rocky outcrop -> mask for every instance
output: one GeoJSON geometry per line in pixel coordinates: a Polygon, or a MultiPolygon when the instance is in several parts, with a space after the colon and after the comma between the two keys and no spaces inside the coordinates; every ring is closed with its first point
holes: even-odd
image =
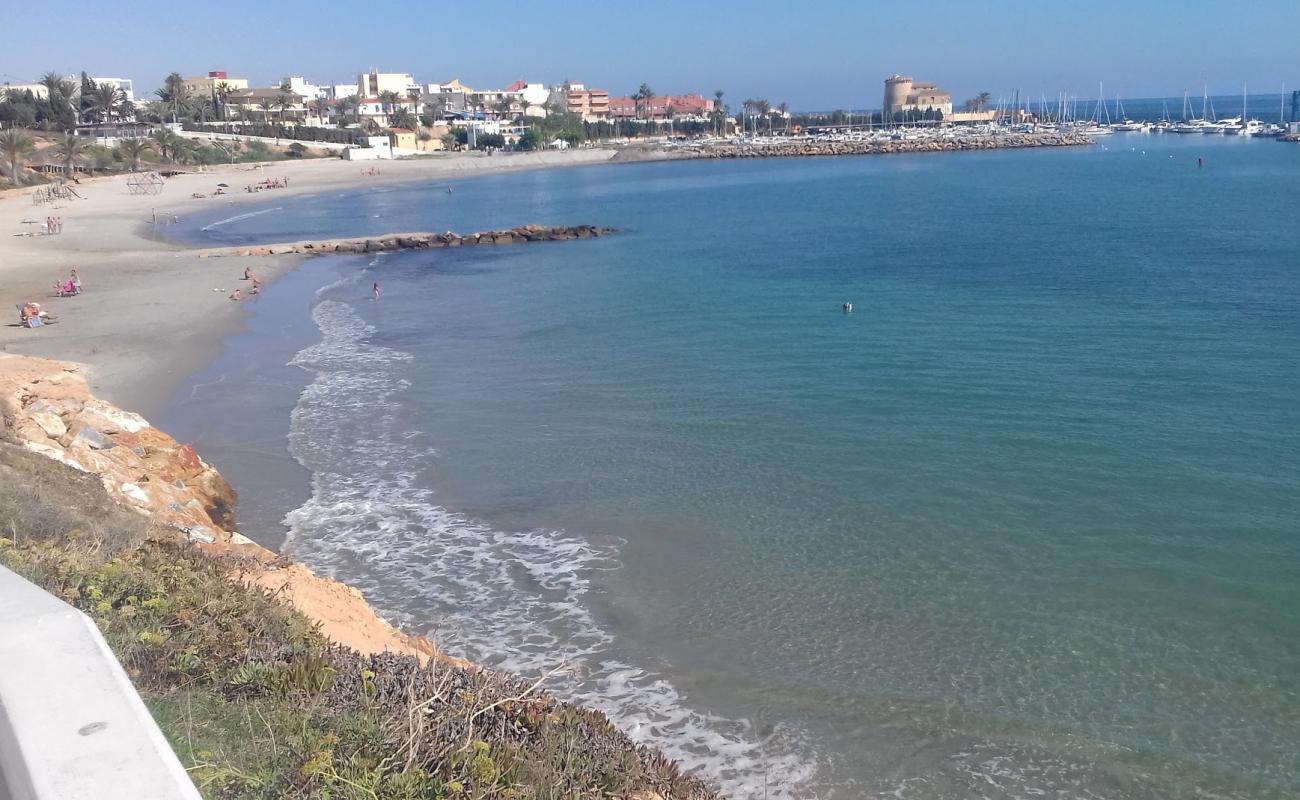
{"type": "Polygon", "coordinates": [[[1094,144],[1094,140],[1082,134],[1066,133],[1027,133],[1023,134],[969,135],[946,138],[821,141],[811,139],[767,140],[763,141],[712,143],[690,151],[690,157],[709,159],[762,158],[909,153],[1073,146],[1094,144]]]}
{"type": "Polygon", "coordinates": [[[440,233],[420,232],[390,234],[379,237],[364,237],[300,242],[202,251],[198,255],[202,258],[226,256],[254,256],[299,254],[308,255],[353,254],[402,250],[448,248],[466,246],[515,244],[576,240],[595,238],[615,233],[616,229],[591,225],[557,226],[526,225],[517,228],[481,232],[462,235],[451,232],[440,233]]]}
{"type": "Polygon", "coordinates": [[[93,397],[80,366],[70,363],[0,353],[0,408],[6,433],[18,446],[98,477],[112,499],[166,527],[178,530],[195,546],[216,555],[232,555],[231,579],[262,587],[317,622],[322,632],[332,640],[366,655],[384,652],[415,656],[422,664],[433,658],[468,667],[466,662],[442,656],[427,638],[403,634],[373,612],[356,588],[316,575],[302,565],[290,562],[236,532],[234,523],[235,493],[227,481],[193,449],[150,425],[145,419],[93,397]]]}
{"type": "Polygon", "coordinates": [[[0,357],[0,403],[6,407],[13,435],[24,448],[61,462],[76,469],[98,475],[107,492],[122,503],[154,518],[160,523],[183,531],[192,541],[209,543],[229,539],[224,530],[233,526],[234,492],[228,483],[189,446],[180,444],[138,415],[126,412],[91,396],[85,377],[75,364],[7,355],[0,357]]]}

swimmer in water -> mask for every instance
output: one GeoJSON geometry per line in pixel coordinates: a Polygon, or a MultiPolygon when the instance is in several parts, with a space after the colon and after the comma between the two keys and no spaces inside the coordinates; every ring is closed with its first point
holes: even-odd
{"type": "Polygon", "coordinates": [[[378,283],[376,282],[372,286],[373,300],[379,300],[381,295],[381,291],[378,283]]]}
{"type": "Polygon", "coordinates": [[[852,313],[853,309],[852,303],[846,302],[842,304],[842,309],[844,313],[852,313]]]}

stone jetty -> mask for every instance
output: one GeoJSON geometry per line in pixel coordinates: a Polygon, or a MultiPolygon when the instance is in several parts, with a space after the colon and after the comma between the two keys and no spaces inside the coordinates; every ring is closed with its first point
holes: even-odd
{"type": "Polygon", "coordinates": [[[823,141],[812,139],[799,139],[712,143],[691,151],[686,157],[723,159],[792,157],[937,152],[1091,145],[1095,143],[1089,136],[1075,133],[1027,133],[1021,134],[976,135],[947,138],[933,137],[912,140],[904,139],[842,139],[823,141]]]}
{"type": "Polygon", "coordinates": [[[404,250],[563,241],[595,238],[615,233],[616,229],[590,225],[564,226],[525,225],[516,228],[467,234],[419,232],[389,234],[376,237],[362,237],[207,250],[199,253],[199,257],[279,255],[296,254],[312,255],[369,253],[404,250]]]}

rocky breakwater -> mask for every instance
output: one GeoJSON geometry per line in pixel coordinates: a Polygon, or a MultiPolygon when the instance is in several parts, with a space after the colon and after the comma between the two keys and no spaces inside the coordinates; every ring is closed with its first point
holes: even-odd
{"type": "Polygon", "coordinates": [[[110,498],[187,538],[192,545],[218,556],[231,556],[231,579],[261,586],[316,621],[329,639],[364,654],[388,652],[414,656],[423,663],[431,657],[466,664],[440,655],[427,639],[401,633],[375,614],[355,588],[314,574],[300,564],[291,563],[236,532],[234,525],[235,493],[227,481],[188,444],[183,444],[150,425],[145,419],[93,397],[79,365],[0,353],[0,410],[4,437],[27,450],[98,477],[110,498]]]}
{"type": "Polygon", "coordinates": [[[887,154],[1075,146],[1094,144],[1094,140],[1082,134],[1068,133],[1028,133],[974,136],[939,137],[911,140],[905,139],[820,141],[809,139],[793,139],[786,141],[730,142],[705,146],[695,151],[695,157],[724,159],[887,154]]]}
{"type": "Polygon", "coordinates": [[[315,255],[368,253],[418,249],[452,248],[466,246],[497,245],[578,240],[596,238],[615,233],[616,229],[591,225],[565,226],[525,225],[517,228],[480,232],[470,234],[418,232],[389,234],[377,237],[362,237],[313,241],[305,241],[250,247],[226,248],[200,252],[198,257],[282,255],[296,254],[315,255]]]}

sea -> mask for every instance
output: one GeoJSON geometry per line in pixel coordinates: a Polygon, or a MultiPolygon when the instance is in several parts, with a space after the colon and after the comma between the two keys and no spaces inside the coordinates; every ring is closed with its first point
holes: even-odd
{"type": "MultiPolygon", "coordinates": [[[[242,532],[362,591],[378,610],[458,656],[549,681],[552,691],[602,710],[638,741],[653,743],[736,798],[1107,798],[1294,798],[1300,790],[1300,146],[1243,137],[1116,134],[1090,147],[853,157],[603,165],[362,188],[211,210],[172,227],[179,241],[212,246],[423,230],[467,232],[526,224],[597,224],[619,231],[595,240],[315,258],[247,304],[252,314],[214,363],[191,378],[157,422],[202,451],[239,490],[242,532]]],[[[206,261],[229,285],[257,259],[206,261]]]]}

